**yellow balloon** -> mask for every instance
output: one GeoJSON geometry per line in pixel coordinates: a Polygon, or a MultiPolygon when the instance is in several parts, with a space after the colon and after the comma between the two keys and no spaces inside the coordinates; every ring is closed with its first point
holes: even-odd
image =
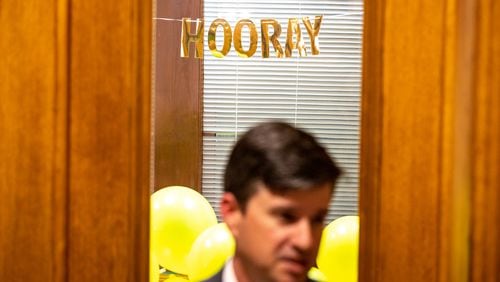
{"type": "Polygon", "coordinates": [[[330,281],[357,282],[358,268],[359,231],[359,216],[345,216],[337,219],[327,225],[323,232],[318,254],[317,261],[318,268],[326,277],[330,281]]]}
{"type": "Polygon", "coordinates": [[[187,274],[187,269],[186,258],[194,241],[204,230],[213,225],[218,224],[214,210],[205,198],[195,190],[181,186],[170,186],[156,191],[151,197],[151,242],[152,250],[156,256],[160,265],[169,270],[176,273],[187,274]]]}
{"type": "Polygon", "coordinates": [[[200,234],[194,243],[187,259],[188,265],[188,276],[191,281],[201,281],[209,278],[217,273],[221,269],[228,258],[234,255],[235,247],[234,239],[226,224],[224,223],[220,223],[210,227],[200,234]]]}

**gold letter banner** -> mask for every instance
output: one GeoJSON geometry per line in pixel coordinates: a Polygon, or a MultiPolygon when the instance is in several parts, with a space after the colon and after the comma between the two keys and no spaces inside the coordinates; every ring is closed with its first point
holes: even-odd
{"type": "MultiPolygon", "coordinates": [[[[213,56],[219,58],[224,58],[229,52],[233,43],[238,56],[245,58],[252,57],[257,49],[258,40],[257,29],[254,23],[249,19],[241,19],[236,24],[233,32],[229,23],[226,19],[217,18],[211,24],[208,31],[208,48],[213,56]],[[249,38],[249,43],[248,50],[244,49],[242,41],[242,31],[244,27],[248,28],[249,38]],[[217,49],[216,36],[220,26],[223,32],[223,44],[221,49],[217,49]]],[[[261,44],[262,58],[270,58],[270,43],[273,46],[276,58],[292,57],[294,49],[297,49],[299,57],[307,56],[307,49],[303,40],[300,24],[297,18],[292,18],[288,19],[287,35],[285,41],[285,53],[279,40],[282,30],[280,23],[275,19],[269,18],[261,19],[261,44]],[[271,26],[273,30],[272,35],[269,35],[271,26]]],[[[190,47],[192,42],[195,46],[195,58],[203,58],[204,30],[204,20],[200,19],[182,18],[181,49],[181,57],[185,58],[190,56],[190,47]],[[191,26],[193,22],[197,22],[196,29],[196,33],[191,33],[191,26]]],[[[323,16],[315,16],[314,25],[312,25],[308,17],[303,17],[302,21],[309,36],[312,55],[319,55],[319,34],[323,16]]],[[[154,19],[174,21],[181,21],[177,19],[159,18],[154,19]]]]}

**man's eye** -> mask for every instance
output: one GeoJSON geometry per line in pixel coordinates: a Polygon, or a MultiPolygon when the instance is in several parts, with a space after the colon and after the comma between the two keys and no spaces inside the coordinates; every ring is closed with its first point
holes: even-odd
{"type": "Polygon", "coordinates": [[[312,219],[312,223],[316,225],[323,225],[325,220],[326,215],[318,215],[320,216],[316,216],[312,219]]]}
{"type": "Polygon", "coordinates": [[[292,223],[296,221],[297,219],[298,218],[294,215],[290,213],[281,213],[279,216],[280,220],[281,220],[286,223],[292,223]]]}

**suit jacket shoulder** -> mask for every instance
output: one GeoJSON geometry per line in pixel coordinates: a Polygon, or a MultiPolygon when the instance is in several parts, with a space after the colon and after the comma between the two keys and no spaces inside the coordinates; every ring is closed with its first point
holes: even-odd
{"type": "Polygon", "coordinates": [[[221,270],[213,276],[208,279],[203,281],[204,282],[222,282],[222,275],[224,267],[221,270]]]}

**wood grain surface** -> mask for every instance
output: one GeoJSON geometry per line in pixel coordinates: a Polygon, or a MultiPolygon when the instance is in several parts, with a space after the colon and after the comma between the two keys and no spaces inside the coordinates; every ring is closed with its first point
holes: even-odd
{"type": "Polygon", "coordinates": [[[128,1],[117,3],[105,3],[101,1],[60,1],[48,2],[26,1],[1,1],[0,6],[1,59],[0,68],[0,231],[0,281],[146,281],[148,274],[149,245],[148,241],[149,217],[151,128],[151,1],[128,1]]]}
{"type": "Polygon", "coordinates": [[[500,14],[500,6],[498,1],[479,1],[477,9],[477,33],[476,46],[477,54],[475,58],[476,65],[475,72],[474,135],[473,190],[472,194],[473,204],[472,224],[471,273],[471,282],[489,282],[500,281],[500,220],[500,73],[500,14]]]}
{"type": "Polygon", "coordinates": [[[67,86],[67,10],[63,1],[42,2],[36,1],[1,1],[0,7],[0,178],[0,281],[31,281],[36,273],[36,281],[64,281],[67,273],[67,256],[66,225],[68,218],[66,198],[68,194],[67,177],[68,172],[67,161],[67,128],[68,124],[67,105],[68,98],[66,90],[67,86]]]}
{"type": "Polygon", "coordinates": [[[360,205],[361,227],[359,281],[498,281],[499,248],[498,209],[499,190],[498,179],[499,165],[498,130],[499,126],[498,79],[499,44],[498,37],[498,5],[492,2],[458,1],[429,1],[405,2],[389,1],[365,1],[364,51],[360,205]]]}
{"type": "MultiPolygon", "coordinates": [[[[193,19],[202,18],[202,2],[198,0],[170,0],[166,1],[157,1],[155,26],[154,93],[154,105],[155,167],[154,186],[156,190],[166,186],[177,185],[182,185],[201,191],[202,134],[202,85],[203,81],[202,66],[202,60],[194,58],[194,44],[191,48],[191,58],[180,58],[181,18],[186,17],[193,19]],[[165,18],[178,20],[161,20],[165,18]]],[[[194,23],[191,30],[195,30],[194,23]]]]}

